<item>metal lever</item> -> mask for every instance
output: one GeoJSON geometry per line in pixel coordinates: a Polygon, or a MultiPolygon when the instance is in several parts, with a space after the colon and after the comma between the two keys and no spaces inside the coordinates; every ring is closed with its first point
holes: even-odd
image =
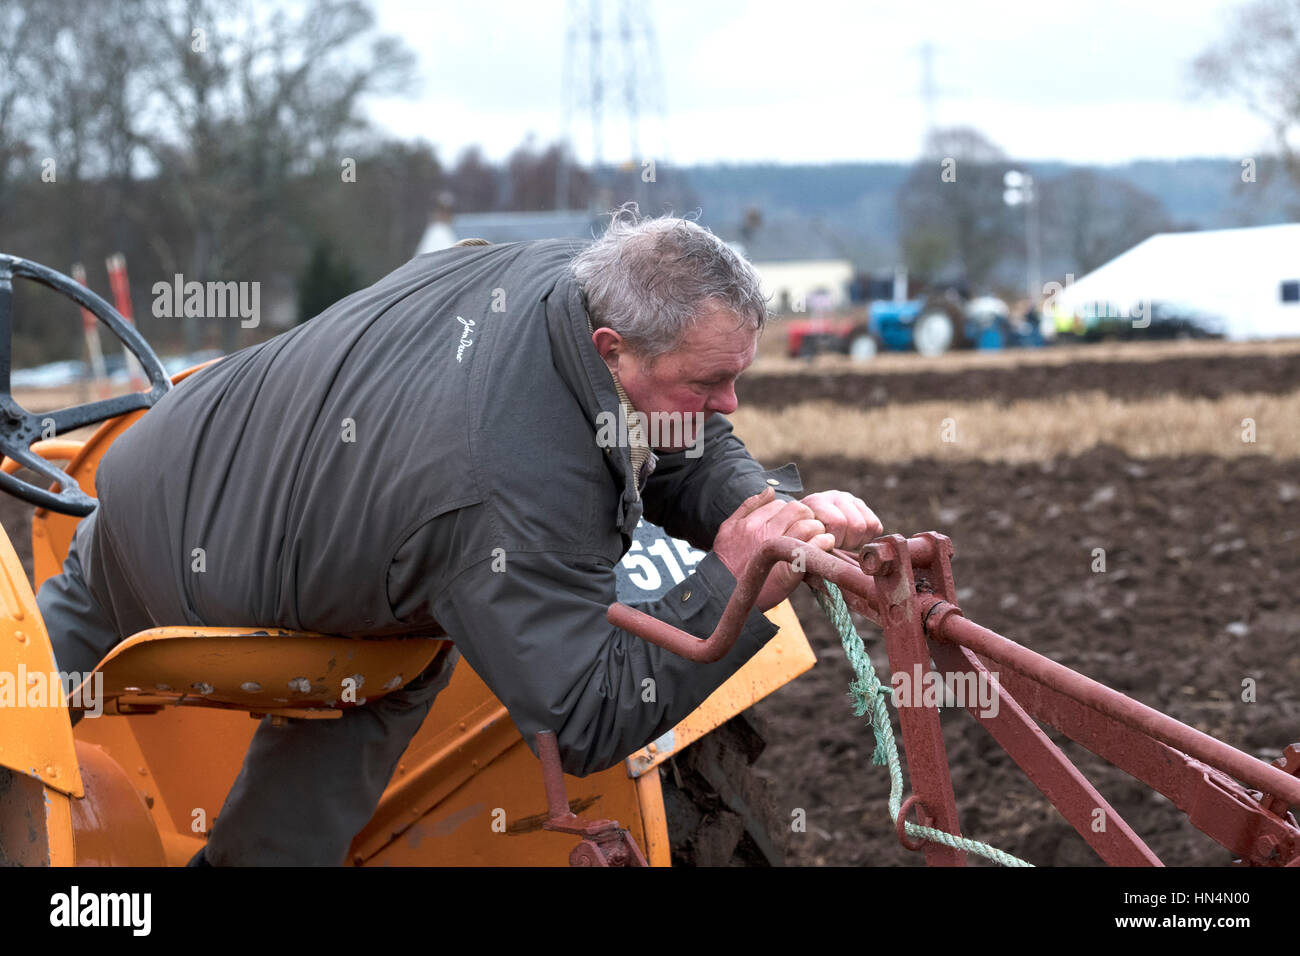
{"type": "Polygon", "coordinates": [[[543,778],[548,804],[548,819],[542,824],[542,829],[582,836],[583,840],[570,854],[570,866],[648,866],[647,861],[628,831],[612,820],[585,820],[572,813],[568,802],[558,750],[554,732],[544,731],[536,734],[537,752],[542,765],[543,778]]]}

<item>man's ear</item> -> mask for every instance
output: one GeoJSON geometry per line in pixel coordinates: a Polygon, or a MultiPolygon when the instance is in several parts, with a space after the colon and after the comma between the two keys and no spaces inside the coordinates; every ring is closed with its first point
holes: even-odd
{"type": "Polygon", "coordinates": [[[592,338],[593,344],[612,374],[617,374],[621,357],[626,347],[620,334],[608,327],[603,327],[594,330],[592,338]]]}

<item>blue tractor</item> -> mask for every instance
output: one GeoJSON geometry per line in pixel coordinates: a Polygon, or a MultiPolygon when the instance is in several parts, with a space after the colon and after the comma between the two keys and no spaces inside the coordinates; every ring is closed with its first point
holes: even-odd
{"type": "Polygon", "coordinates": [[[1008,347],[1041,346],[1044,342],[1035,315],[1018,323],[1012,320],[1005,303],[998,299],[983,297],[964,302],[953,295],[898,301],[877,300],[871,303],[868,323],[851,331],[848,341],[848,355],[858,358],[870,358],[877,350],[914,351],[924,355],[938,355],[955,348],[1000,349],[1008,347]]]}

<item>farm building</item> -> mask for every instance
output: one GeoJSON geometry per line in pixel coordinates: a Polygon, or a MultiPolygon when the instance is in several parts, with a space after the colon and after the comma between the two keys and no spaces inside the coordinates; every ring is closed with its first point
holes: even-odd
{"type": "Polygon", "coordinates": [[[779,312],[802,311],[818,301],[826,309],[838,309],[848,305],[849,287],[855,276],[854,265],[832,236],[826,234],[820,223],[805,219],[788,219],[777,223],[749,222],[742,226],[738,239],[729,244],[750,261],[759,275],[771,308],[779,312]]]}
{"type": "Polygon", "coordinates": [[[764,291],[770,296],[770,307],[780,311],[803,311],[820,298],[824,298],[826,309],[838,309],[848,305],[848,287],[855,275],[852,263],[844,259],[815,260],[755,261],[751,262],[761,278],[764,291]]]}
{"type": "Polygon", "coordinates": [[[1155,235],[1078,280],[1068,283],[1055,299],[1057,308],[1078,315],[1130,315],[1142,303],[1171,305],[1219,315],[1228,338],[1239,339],[1300,336],[1300,223],[1155,235]]]}

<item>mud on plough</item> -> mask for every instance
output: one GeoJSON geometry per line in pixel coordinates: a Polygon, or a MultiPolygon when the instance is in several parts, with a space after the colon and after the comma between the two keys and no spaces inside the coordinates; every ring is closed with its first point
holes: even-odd
{"type": "MultiPolygon", "coordinates": [[[[1111,866],[1162,866],[1162,862],[1038,725],[1040,720],[1165,796],[1199,829],[1235,855],[1240,865],[1300,867],[1300,827],[1290,808],[1300,806],[1300,745],[1291,745],[1270,765],[966,619],[958,605],[951,566],[952,546],[948,537],[930,531],[910,538],[892,534],[871,542],[857,555],[841,550],[826,554],[789,537],[771,538],[745,571],[716,630],[705,642],[621,603],[610,606],[609,621],[688,659],[706,662],[721,659],[732,647],[771,567],[780,560],[806,569],[805,580],[819,595],[838,600],[882,628],[893,674],[927,674],[932,659],[946,687],[968,683],[970,677],[995,689],[998,707],[987,707],[968,699],[966,707],[1077,832],[1111,866]]],[[[949,769],[936,702],[927,695],[910,694],[896,699],[912,791],[895,819],[899,840],[909,850],[921,850],[928,865],[961,866],[966,863],[949,769]],[[953,847],[932,839],[912,840],[907,817],[914,808],[920,825],[942,831],[953,847]]]]}

